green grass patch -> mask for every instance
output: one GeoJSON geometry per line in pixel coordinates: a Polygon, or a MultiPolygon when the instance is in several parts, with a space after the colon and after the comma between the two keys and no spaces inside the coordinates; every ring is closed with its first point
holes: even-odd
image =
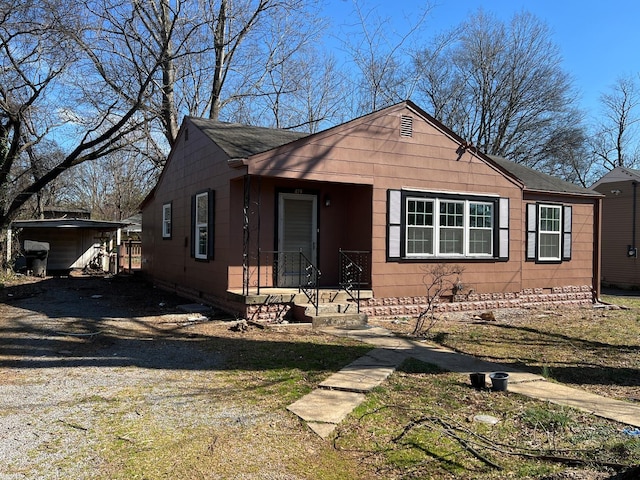
{"type": "Polygon", "coordinates": [[[617,424],[569,408],[539,401],[508,392],[477,391],[470,388],[466,378],[459,374],[443,372],[410,361],[397,370],[386,383],[367,396],[367,400],[339,427],[335,441],[338,450],[351,452],[355,451],[386,478],[454,478],[466,479],[539,478],[567,468],[562,462],[549,461],[553,456],[574,458],[586,468],[597,468],[598,462],[610,462],[631,465],[640,463],[640,453],[633,443],[623,437],[617,424]],[[498,419],[498,424],[492,425],[475,420],[478,415],[491,415],[498,419]]]}

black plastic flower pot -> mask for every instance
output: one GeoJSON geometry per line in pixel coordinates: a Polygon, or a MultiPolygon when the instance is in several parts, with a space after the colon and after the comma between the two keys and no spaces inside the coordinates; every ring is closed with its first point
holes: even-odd
{"type": "Polygon", "coordinates": [[[505,391],[507,390],[509,374],[504,372],[494,372],[489,375],[492,382],[492,390],[497,391],[505,391]]]}
{"type": "Polygon", "coordinates": [[[479,390],[485,388],[486,384],[485,374],[483,373],[476,372],[470,374],[470,379],[472,387],[479,390]]]}

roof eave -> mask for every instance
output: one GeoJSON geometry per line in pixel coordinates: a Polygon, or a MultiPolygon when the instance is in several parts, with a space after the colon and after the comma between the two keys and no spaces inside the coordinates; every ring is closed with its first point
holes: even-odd
{"type": "Polygon", "coordinates": [[[591,198],[600,198],[605,196],[603,194],[595,193],[587,193],[560,191],[536,189],[524,187],[524,192],[529,193],[548,195],[553,195],[566,197],[591,198]]]}
{"type": "Polygon", "coordinates": [[[249,165],[249,161],[248,158],[231,158],[227,160],[228,166],[232,168],[239,168],[244,167],[249,165]]]}

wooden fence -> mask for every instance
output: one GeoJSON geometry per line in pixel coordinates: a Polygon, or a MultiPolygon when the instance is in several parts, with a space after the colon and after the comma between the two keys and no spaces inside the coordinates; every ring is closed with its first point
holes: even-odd
{"type": "Polygon", "coordinates": [[[118,257],[119,259],[119,267],[118,271],[125,271],[130,272],[141,269],[141,256],[142,242],[130,240],[121,244],[118,257]]]}

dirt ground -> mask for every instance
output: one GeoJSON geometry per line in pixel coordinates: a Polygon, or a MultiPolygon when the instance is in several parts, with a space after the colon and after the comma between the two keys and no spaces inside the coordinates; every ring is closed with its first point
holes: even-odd
{"type": "MultiPolygon", "coordinates": [[[[191,302],[127,277],[40,278],[4,285],[0,308],[0,480],[33,479],[134,478],[129,462],[139,464],[164,461],[159,451],[185,448],[185,456],[191,451],[215,452],[218,472],[180,472],[179,466],[157,466],[158,470],[174,471],[175,476],[158,475],[144,478],[286,478],[281,462],[289,461],[291,438],[296,436],[309,452],[326,448],[319,439],[305,429],[282,405],[264,405],[246,398],[243,388],[250,393],[252,385],[234,385],[229,374],[218,366],[233,364],[228,355],[243,355],[245,346],[265,339],[259,328],[239,334],[230,330],[229,316],[208,312],[206,321],[197,313],[185,313],[175,307],[191,302]],[[271,439],[270,445],[255,445],[244,437],[259,432],[271,439]],[[212,444],[193,447],[193,438],[209,438],[212,444]]],[[[282,345],[293,334],[272,332],[268,339],[282,345]]]]}
{"type": "MultiPolygon", "coordinates": [[[[257,397],[260,390],[286,383],[286,379],[275,379],[278,369],[261,372],[254,385],[251,371],[242,376],[243,385],[234,384],[234,378],[224,370],[244,365],[232,357],[250,356],[252,347],[266,341],[275,342],[273,348],[292,348],[314,334],[308,330],[264,331],[254,328],[240,334],[229,329],[235,319],[214,311],[206,312],[207,318],[180,310],[179,306],[192,302],[152,287],[134,277],[83,277],[28,279],[23,277],[0,288],[0,472],[0,480],[77,478],[229,478],[282,479],[315,478],[313,470],[324,463],[331,472],[335,453],[328,444],[303,427],[286,409],[288,391],[257,397]],[[217,458],[206,465],[216,464],[216,472],[180,471],[180,465],[162,465],[164,458],[152,455],[153,451],[183,449],[188,456],[193,450],[217,458]],[[170,476],[164,474],[135,476],[126,461],[139,464],[158,462],[157,471],[172,472],[170,476]],[[309,461],[309,474],[297,476],[286,474],[286,462],[302,465],[309,461]],[[209,438],[207,445],[193,445],[195,438],[209,438]],[[264,398],[272,399],[277,405],[261,403],[264,398]],[[268,437],[268,443],[254,441],[268,437]],[[195,432],[211,432],[197,437],[195,432]]],[[[365,474],[357,475],[357,461],[346,460],[329,478],[370,478],[365,474]]],[[[582,472],[553,478],[600,479],[599,473],[582,472]]],[[[306,372],[311,389],[318,380],[306,372]]],[[[142,470],[155,471],[153,465],[142,470]]]]}

